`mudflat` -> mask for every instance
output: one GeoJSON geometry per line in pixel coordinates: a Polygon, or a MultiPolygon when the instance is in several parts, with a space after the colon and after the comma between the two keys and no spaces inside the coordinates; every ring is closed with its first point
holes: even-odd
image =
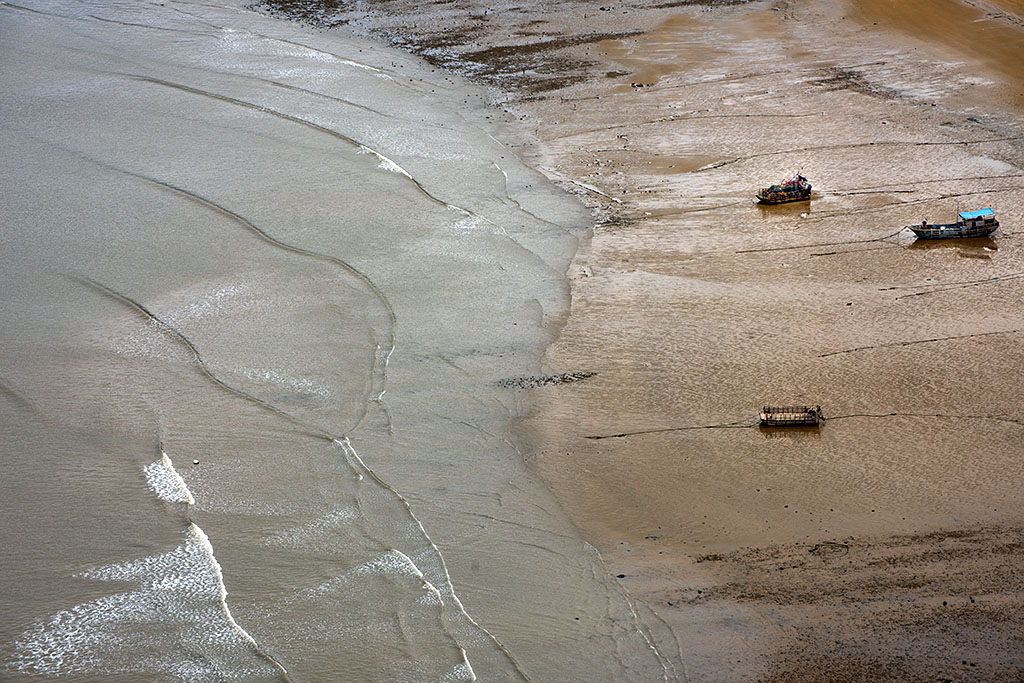
{"type": "Polygon", "coordinates": [[[572,315],[548,358],[555,370],[594,371],[591,381],[538,393],[532,428],[536,465],[633,595],[664,623],[663,650],[678,654],[680,678],[708,681],[1014,680],[1021,677],[1021,387],[1015,376],[1021,361],[1020,229],[1022,216],[1021,25],[998,9],[947,3],[887,3],[761,3],[675,13],[640,37],[601,43],[604,55],[630,73],[548,105],[535,158],[555,178],[572,178],[606,194],[583,190],[607,217],[575,264],[572,315]],[[924,220],[951,222],[959,210],[993,207],[1003,224],[992,239],[920,244],[904,226],[924,220]],[[763,403],[823,404],[827,420],[820,429],[770,430],[750,426],[763,403]],[[816,187],[810,201],[769,207],[750,203],[757,189],[802,171],[816,187]]]}
{"type": "Polygon", "coordinates": [[[1024,387],[1018,377],[1024,362],[1024,248],[1024,23],[1019,2],[861,2],[780,0],[776,2],[647,2],[624,6],[564,2],[549,8],[457,2],[417,9],[401,1],[331,16],[490,84],[504,116],[523,133],[521,155],[592,208],[599,222],[570,269],[573,308],[546,360],[555,382],[519,388],[527,413],[518,426],[531,463],[634,600],[673,681],[1019,680],[1023,678],[1024,387]],[[905,226],[922,222],[952,222],[958,211],[993,207],[1002,225],[991,238],[920,243],[905,226]],[[818,429],[768,430],[754,425],[761,405],[819,403],[827,420],[818,429]],[[815,185],[811,200],[769,207],[752,202],[755,191],[799,172],[815,185]]]}

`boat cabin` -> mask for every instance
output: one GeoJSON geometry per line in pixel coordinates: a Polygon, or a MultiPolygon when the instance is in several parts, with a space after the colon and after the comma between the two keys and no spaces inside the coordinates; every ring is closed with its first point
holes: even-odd
{"type": "Polygon", "coordinates": [[[992,208],[988,208],[973,211],[959,212],[955,223],[931,225],[924,221],[919,225],[908,226],[919,239],[971,238],[986,237],[999,228],[999,223],[992,208]]]}
{"type": "Polygon", "coordinates": [[[958,213],[961,223],[968,228],[975,228],[982,227],[996,223],[996,219],[993,209],[989,208],[985,208],[976,211],[962,212],[958,213]]]}

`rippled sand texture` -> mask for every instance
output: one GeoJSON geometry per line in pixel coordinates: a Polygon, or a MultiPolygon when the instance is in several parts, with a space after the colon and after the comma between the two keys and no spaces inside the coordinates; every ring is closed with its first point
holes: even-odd
{"type": "Polygon", "coordinates": [[[542,380],[538,361],[568,312],[565,270],[588,218],[583,208],[524,166],[496,139],[479,91],[369,42],[320,33],[228,4],[97,5],[89,2],[0,3],[2,240],[5,248],[0,333],[4,548],[0,561],[0,677],[65,676],[80,680],[569,680],[585,661],[597,678],[662,677],[667,668],[625,593],[530,470],[509,434],[509,420],[521,413],[515,387],[542,380]]]}
{"type": "Polygon", "coordinates": [[[681,11],[644,36],[596,44],[600,58],[626,72],[539,103],[537,163],[590,199],[606,219],[574,263],[573,314],[549,357],[555,370],[596,372],[593,379],[536,395],[537,467],[630,590],[644,597],[672,627],[691,680],[1007,680],[1022,676],[1020,550],[1022,458],[1022,255],[1024,176],[1020,21],[951,3],[856,3],[793,3],[681,11]],[[994,207],[1003,225],[990,240],[920,245],[903,226],[923,220],[952,221],[957,210],[994,207]],[[750,427],[764,403],[821,403],[827,419],[821,430],[771,431],[750,427]],[[816,186],[812,201],[770,208],[750,203],[755,190],[799,171],[816,186]]]}

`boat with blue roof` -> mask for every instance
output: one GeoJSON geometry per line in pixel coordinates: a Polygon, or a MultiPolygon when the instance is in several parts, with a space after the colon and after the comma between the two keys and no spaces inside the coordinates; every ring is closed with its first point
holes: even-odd
{"type": "Polygon", "coordinates": [[[929,224],[925,220],[919,225],[908,226],[918,238],[932,240],[937,239],[986,237],[991,234],[999,227],[999,223],[992,208],[985,208],[978,210],[958,213],[958,219],[955,223],[941,224],[929,224]]]}

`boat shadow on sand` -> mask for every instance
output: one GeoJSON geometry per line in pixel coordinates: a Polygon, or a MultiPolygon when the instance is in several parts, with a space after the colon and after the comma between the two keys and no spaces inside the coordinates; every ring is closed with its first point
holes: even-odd
{"type": "Polygon", "coordinates": [[[916,239],[907,245],[908,249],[920,251],[935,251],[954,250],[959,258],[990,259],[992,255],[998,251],[998,244],[991,237],[978,237],[976,238],[964,238],[952,240],[926,240],[916,239]]]}
{"type": "Polygon", "coordinates": [[[821,430],[819,425],[788,426],[784,428],[758,425],[757,429],[765,439],[786,439],[796,441],[817,440],[821,440],[821,430]]]}
{"type": "Polygon", "coordinates": [[[813,190],[809,197],[799,200],[776,204],[765,204],[757,201],[756,198],[750,201],[759,211],[762,218],[787,217],[804,217],[805,214],[811,214],[811,202],[816,199],[820,199],[824,196],[813,190]]]}

